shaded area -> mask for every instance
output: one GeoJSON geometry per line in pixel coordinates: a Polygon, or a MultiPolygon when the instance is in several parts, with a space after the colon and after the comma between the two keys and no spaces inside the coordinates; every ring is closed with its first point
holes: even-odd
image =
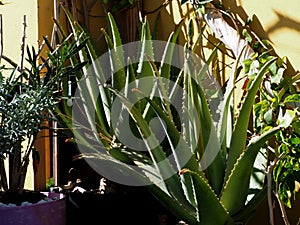
{"type": "Polygon", "coordinates": [[[121,224],[140,225],[175,225],[179,220],[171,214],[164,206],[147,191],[142,188],[135,188],[129,192],[125,192],[106,194],[100,194],[88,192],[82,194],[80,193],[67,193],[67,225],[81,225],[86,224],[90,225],[103,224],[117,225],[121,224]]]}

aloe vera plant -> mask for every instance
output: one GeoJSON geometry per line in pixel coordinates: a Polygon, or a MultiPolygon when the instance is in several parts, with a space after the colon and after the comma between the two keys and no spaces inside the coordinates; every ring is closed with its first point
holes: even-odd
{"type": "MultiPolygon", "coordinates": [[[[226,87],[221,89],[207,69],[217,49],[213,51],[211,56],[205,63],[195,54],[190,46],[181,47],[175,44],[183,22],[179,23],[169,37],[167,42],[153,41],[147,19],[141,18],[141,38],[139,42],[123,45],[114,18],[108,13],[108,30],[103,30],[109,51],[103,55],[98,55],[91,40],[87,41],[77,57],[70,58],[73,64],[88,61],[83,73],[76,71],[77,88],[72,100],[72,106],[66,103],[64,109],[56,109],[64,126],[68,126],[72,131],[73,138],[82,154],[81,156],[97,171],[106,178],[128,185],[144,185],[167,207],[180,219],[191,225],[198,224],[234,224],[238,222],[246,222],[255,209],[260,204],[267,192],[265,184],[252,191],[250,182],[254,169],[255,160],[260,151],[277,132],[285,125],[277,123],[258,134],[249,135],[247,130],[255,101],[265,75],[276,62],[276,58],[271,57],[262,65],[258,66],[248,87],[240,101],[239,110],[232,114],[232,101],[238,70],[234,68],[226,87]]],[[[74,22],[70,13],[65,10],[78,43],[88,36],[80,26],[74,22]]],[[[236,68],[241,64],[237,59],[236,68]]],[[[68,86],[64,85],[66,94],[68,86]]]]}

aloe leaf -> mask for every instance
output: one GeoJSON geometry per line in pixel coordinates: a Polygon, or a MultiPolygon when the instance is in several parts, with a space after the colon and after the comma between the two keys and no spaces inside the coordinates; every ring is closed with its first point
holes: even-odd
{"type": "MultiPolygon", "coordinates": [[[[78,27],[80,27],[80,26],[77,21],[73,18],[73,16],[70,12],[66,7],[62,6],[62,10],[63,9],[68,20],[71,28],[72,29],[72,33],[76,38],[80,32],[79,33],[78,27]]],[[[65,33],[63,28],[61,27],[63,26],[58,26],[58,27],[61,32],[63,37],[67,37],[66,33],[65,33]]],[[[59,25],[58,23],[55,24],[59,25]]],[[[56,21],[55,19],[54,21],[56,21]]]]}
{"type": "Polygon", "coordinates": [[[181,174],[187,173],[191,175],[194,183],[197,202],[198,208],[198,218],[201,225],[222,224],[232,225],[234,224],[229,214],[226,210],[222,205],[214,192],[207,182],[203,177],[196,173],[187,169],[182,169],[181,174]]]}
{"type": "Polygon", "coordinates": [[[198,149],[204,148],[201,154],[202,155],[200,163],[201,163],[201,169],[205,171],[209,182],[217,194],[219,194],[222,188],[223,181],[224,175],[225,163],[225,159],[220,151],[221,145],[222,140],[218,139],[220,138],[217,133],[217,130],[214,124],[212,116],[211,111],[208,104],[206,95],[201,87],[193,82],[193,87],[196,91],[198,96],[194,96],[195,101],[191,104],[198,107],[200,111],[199,116],[200,117],[201,131],[199,139],[203,141],[203,146],[198,146],[198,149]]]}
{"type": "Polygon", "coordinates": [[[178,177],[176,172],[170,163],[170,162],[158,141],[153,134],[146,120],[142,116],[136,107],[126,98],[119,92],[113,89],[110,89],[120,100],[135,121],[140,130],[141,133],[148,149],[148,151],[156,168],[159,172],[160,177],[165,183],[170,193],[184,205],[182,206],[192,209],[191,204],[187,201],[182,189],[179,177],[178,177]]]}
{"type": "MultiPolygon", "coordinates": [[[[201,131],[202,138],[204,142],[203,144],[204,148],[207,146],[212,131],[213,121],[211,113],[207,100],[205,93],[201,86],[192,81],[193,87],[193,88],[196,93],[194,93],[194,100],[193,104],[198,105],[199,111],[200,109],[201,129],[202,133],[201,131]]],[[[206,153],[202,151],[201,156],[202,156],[206,153]]],[[[208,167],[206,166],[205,166],[206,168],[208,167]]]]}
{"type": "Polygon", "coordinates": [[[138,168],[134,167],[133,167],[129,164],[124,163],[120,160],[104,152],[98,151],[99,152],[85,153],[84,153],[77,158],[78,159],[82,158],[83,159],[87,161],[92,167],[93,168],[99,168],[99,163],[101,163],[101,171],[102,169],[105,174],[111,174],[112,172],[112,168],[115,168],[114,172],[114,176],[118,176],[120,180],[121,178],[126,179],[128,176],[133,181],[137,183],[148,184],[150,183],[149,179],[142,171],[141,169],[139,172],[138,168]]]}
{"type": "Polygon", "coordinates": [[[223,117],[221,125],[218,129],[220,129],[220,137],[223,138],[224,136],[224,143],[226,148],[229,147],[230,143],[226,143],[231,141],[232,135],[233,125],[232,125],[234,117],[232,113],[231,105],[233,100],[232,96],[234,92],[236,79],[237,78],[241,60],[241,56],[242,57],[244,52],[247,48],[245,45],[244,47],[239,54],[237,59],[234,63],[233,69],[231,70],[231,74],[228,81],[227,82],[225,91],[224,95],[224,99],[225,105],[221,106],[221,110],[223,113],[223,117]],[[231,114],[231,117],[228,118],[228,114],[231,114]]]}
{"type": "Polygon", "coordinates": [[[109,28],[111,31],[111,37],[106,33],[104,29],[102,29],[103,34],[104,33],[106,40],[107,44],[109,47],[109,53],[111,58],[110,60],[112,84],[113,88],[114,88],[120,91],[124,88],[126,76],[125,69],[124,53],[120,36],[117,25],[111,13],[108,13],[108,18],[109,28]]]}
{"type": "Polygon", "coordinates": [[[300,73],[297,73],[297,74],[290,78],[284,86],[279,92],[278,95],[279,100],[281,100],[288,89],[289,89],[290,85],[291,85],[297,81],[300,80],[300,73]]]}
{"type": "Polygon", "coordinates": [[[233,168],[235,163],[244,150],[246,145],[247,131],[250,117],[256,94],[257,94],[262,79],[269,67],[276,59],[275,57],[269,61],[261,68],[252,84],[247,93],[240,109],[238,117],[236,120],[234,130],[232,134],[229,153],[228,158],[228,163],[226,169],[225,177],[225,181],[226,181],[233,168]]]}
{"type": "MultiPolygon", "coordinates": [[[[58,29],[58,30],[63,38],[64,40],[67,36],[65,30],[64,31],[63,27],[59,22],[59,21],[54,18],[53,17],[53,21],[58,29]]],[[[70,22],[70,18],[71,14],[69,12],[66,8],[62,6],[62,8],[66,14],[70,22]]],[[[56,43],[60,42],[59,41],[58,34],[58,32],[55,32],[56,43]]],[[[50,47],[49,49],[51,49],[50,47]]]]}
{"type": "Polygon", "coordinates": [[[109,27],[110,34],[113,39],[114,47],[117,47],[122,45],[121,37],[118,29],[118,25],[117,25],[115,20],[111,12],[108,12],[107,15],[108,19],[109,27]]]}
{"type": "MultiPolygon", "coordinates": [[[[113,108],[111,108],[112,113],[112,117],[111,126],[116,136],[116,139],[125,145],[129,149],[145,149],[145,146],[142,141],[141,135],[136,124],[132,118],[128,117],[128,113],[126,108],[121,105],[123,104],[113,104],[113,108]],[[116,119],[113,112],[113,111],[117,111],[116,119]],[[130,130],[130,132],[127,131],[130,130]]],[[[124,89],[124,95],[135,107],[140,113],[142,112],[140,104],[140,96],[136,93],[131,90],[135,89],[140,82],[136,78],[136,74],[130,59],[128,59],[128,64],[126,77],[126,81],[124,89]]]]}
{"type": "MultiPolygon", "coordinates": [[[[144,19],[140,17],[141,25],[141,35],[139,47],[139,57],[137,72],[137,77],[140,79],[144,77],[154,77],[154,72],[151,64],[154,60],[154,55],[153,44],[149,24],[146,17],[144,19]]],[[[147,103],[144,99],[140,101],[140,106],[141,110],[144,110],[144,114],[146,119],[148,118],[152,118],[153,114],[153,112],[149,111],[149,104],[147,107],[147,103]]],[[[147,93],[151,93],[151,89],[154,93],[155,92],[155,88],[150,84],[146,82],[140,82],[137,87],[138,89],[142,90],[147,93]]],[[[152,95],[154,94],[153,92],[152,95]]]]}
{"type": "MultiPolygon", "coordinates": [[[[94,86],[94,87],[96,91],[94,93],[96,96],[89,95],[94,99],[98,99],[95,103],[95,119],[97,123],[101,126],[103,130],[107,133],[109,132],[110,120],[110,116],[111,100],[111,96],[109,91],[105,88],[104,87],[106,80],[105,82],[104,74],[102,70],[100,62],[97,60],[91,59],[90,62],[91,62],[89,66],[88,70],[91,75],[95,77],[94,79],[97,85],[94,86]]],[[[84,79],[92,79],[88,77],[89,78],[81,78],[84,79]]],[[[90,93],[93,90],[89,90],[90,93]]]]}
{"type": "Polygon", "coordinates": [[[157,197],[164,206],[180,219],[191,225],[200,225],[199,221],[197,219],[196,214],[196,209],[190,210],[182,206],[181,202],[169,195],[163,191],[158,187],[155,185],[150,185],[146,187],[153,195],[157,197]]]}
{"type": "Polygon", "coordinates": [[[161,65],[159,70],[159,74],[163,77],[169,80],[170,80],[171,76],[171,71],[172,59],[174,59],[174,52],[175,44],[179,34],[181,28],[184,23],[184,19],[179,22],[179,24],[175,26],[175,31],[171,33],[167,42],[164,53],[161,60],[161,65]]]}
{"type": "Polygon", "coordinates": [[[138,90],[134,90],[141,94],[150,104],[153,108],[157,114],[157,116],[163,120],[165,124],[166,134],[167,135],[169,139],[169,143],[173,148],[173,150],[177,149],[179,152],[173,151],[173,154],[178,164],[177,169],[179,170],[183,168],[183,166],[188,168],[194,171],[199,171],[199,167],[195,157],[192,153],[189,145],[184,141],[182,136],[180,132],[178,131],[174,122],[156,102],[143,94],[142,92],[138,90]],[[189,164],[185,163],[189,162],[189,164]],[[177,146],[180,145],[180,147],[177,146]],[[189,159],[189,161],[186,160],[189,159]]]}
{"type": "Polygon", "coordinates": [[[114,47],[113,40],[112,39],[104,28],[102,28],[101,31],[104,35],[106,42],[107,45],[109,49],[113,49],[114,47]]]}
{"type": "Polygon", "coordinates": [[[122,151],[123,149],[116,147],[117,148],[113,147],[108,150],[108,151],[111,156],[113,156],[113,157],[121,162],[125,163],[126,164],[133,165],[134,163],[134,161],[133,161],[131,156],[125,152],[122,151]]]}
{"type": "Polygon", "coordinates": [[[87,55],[86,56],[86,60],[88,60],[89,58],[90,63],[88,69],[89,73],[95,76],[98,84],[97,90],[100,95],[97,102],[96,101],[95,116],[96,122],[98,122],[101,127],[103,131],[107,133],[109,129],[110,119],[111,98],[111,94],[104,86],[107,81],[107,78],[106,78],[102,69],[103,65],[102,61],[99,60],[97,50],[91,38],[88,38],[88,40],[85,46],[86,51],[87,55]]]}
{"type": "Polygon", "coordinates": [[[277,132],[282,128],[278,126],[271,129],[258,137],[252,138],[255,140],[252,140],[247,148],[241,155],[234,166],[222,192],[221,201],[224,206],[229,212],[232,216],[237,213],[244,207],[247,196],[248,195],[250,179],[254,162],[261,147],[277,132]]]}
{"type": "MultiPolygon", "coordinates": [[[[165,122],[166,126],[165,128],[166,132],[165,132],[167,136],[172,150],[173,156],[176,162],[178,171],[184,167],[189,168],[195,171],[199,172],[198,164],[190,146],[186,143],[180,132],[178,131],[174,122],[169,116],[165,114],[165,113],[157,103],[157,102],[144,95],[143,96],[150,104],[153,108],[159,118],[160,118],[165,122]]],[[[187,197],[191,203],[191,204],[195,205],[194,190],[191,180],[189,176],[183,175],[181,180],[182,182],[182,186],[184,190],[187,197]]]]}
{"type": "Polygon", "coordinates": [[[231,74],[228,80],[226,85],[226,89],[224,95],[224,100],[219,107],[220,107],[222,112],[223,112],[221,123],[218,129],[219,129],[220,138],[224,137],[227,148],[227,140],[231,140],[232,130],[232,122],[234,121],[228,121],[228,115],[231,114],[231,107],[233,92],[234,94],[236,76],[239,59],[235,63],[234,68],[236,68],[231,71],[231,74]]]}
{"type": "MultiPolygon", "coordinates": [[[[197,93],[197,86],[196,82],[193,82],[193,78],[189,75],[185,75],[192,72],[188,71],[189,67],[185,65],[183,73],[183,89],[185,90],[182,96],[182,109],[183,111],[182,116],[182,120],[181,125],[183,129],[182,133],[185,140],[187,141],[195,155],[200,158],[203,155],[205,143],[204,145],[205,138],[203,138],[203,134],[207,133],[202,133],[203,129],[202,118],[203,114],[201,111],[201,101],[204,100],[200,98],[197,93]],[[200,130],[202,131],[198,131],[197,128],[200,130]]],[[[175,91],[173,89],[172,93],[175,91]]]]}
{"type": "MultiPolygon", "coordinates": [[[[172,102],[178,100],[182,102],[182,114],[183,115],[179,116],[181,122],[182,132],[181,131],[182,137],[186,142],[194,156],[195,159],[200,157],[197,151],[203,152],[204,151],[201,128],[200,111],[200,107],[197,94],[194,85],[193,87],[192,76],[185,74],[190,74],[187,70],[188,68],[186,64],[176,81],[176,85],[171,92],[172,102]],[[184,92],[181,94],[177,93],[181,90],[176,90],[182,87],[179,82],[183,79],[183,88],[184,92]],[[193,99],[196,98],[197,100],[193,99]]],[[[183,186],[186,194],[190,202],[196,207],[196,200],[194,190],[193,182],[190,175],[186,174],[183,174],[182,177],[183,186]]],[[[195,171],[199,171],[197,170],[193,169],[195,171]]]]}
{"type": "MultiPolygon", "coordinates": [[[[153,61],[151,61],[151,65],[153,69],[154,73],[158,79],[154,80],[156,81],[154,84],[154,89],[152,90],[159,92],[159,96],[160,95],[166,109],[166,113],[167,113],[171,120],[173,120],[173,117],[171,109],[169,96],[168,91],[170,85],[169,84],[169,80],[167,79],[160,79],[163,77],[157,69],[157,68],[153,61]]],[[[164,50],[167,51],[167,49],[164,50]]],[[[168,44],[166,47],[167,48],[168,44]]]]}
{"type": "Polygon", "coordinates": [[[161,14],[162,13],[158,12],[156,17],[155,20],[155,21],[152,34],[153,40],[158,40],[159,23],[161,20],[161,14]]]}
{"type": "MultiPolygon", "coordinates": [[[[127,97],[132,90],[129,90],[130,84],[134,84],[134,88],[137,88],[136,81],[137,81],[136,76],[136,74],[133,66],[131,62],[131,59],[128,59],[128,65],[126,77],[125,89],[124,93],[125,91],[125,96],[127,97]]],[[[137,93],[134,97],[133,102],[136,102],[138,99],[137,93]]]]}
{"type": "MultiPolygon", "coordinates": [[[[94,53],[95,51],[91,44],[91,40],[87,34],[87,38],[84,38],[84,37],[86,33],[80,25],[75,21],[70,12],[66,8],[62,7],[67,17],[75,38],[77,38],[76,43],[78,46],[82,47],[86,46],[89,51],[85,51],[86,49],[83,50],[76,47],[72,49],[75,51],[74,54],[78,52],[79,58],[72,56],[70,56],[70,61],[72,65],[76,65],[80,63],[87,62],[91,60],[92,60],[92,64],[94,65],[94,59],[97,58],[93,54],[91,58],[89,54],[90,53],[94,53]],[[83,38],[83,40],[80,39],[83,38]]],[[[96,114],[98,120],[100,121],[104,121],[102,120],[98,118],[105,118],[103,113],[99,113],[102,110],[99,110],[99,102],[95,101],[98,96],[98,94],[96,90],[98,90],[97,83],[98,82],[91,82],[93,83],[89,83],[90,89],[88,87],[85,94],[85,98],[92,99],[96,105],[94,109],[98,109],[96,114]],[[100,114],[103,116],[102,117],[98,115],[100,114]]],[[[77,79],[87,79],[80,73],[76,72],[76,75],[77,79]]],[[[70,106],[69,108],[66,104],[65,107],[65,111],[69,114],[67,115],[71,115],[70,106]]],[[[91,69],[87,66],[83,68],[83,70],[86,76],[87,70],[91,69]]],[[[103,122],[102,127],[108,126],[103,122]]],[[[64,34],[63,30],[60,31],[64,34]]],[[[68,88],[64,88],[65,91],[68,88]]]]}
{"type": "Polygon", "coordinates": [[[99,60],[98,61],[96,48],[93,44],[89,38],[89,40],[86,45],[86,49],[90,59],[90,63],[88,69],[89,73],[90,73],[94,76],[96,80],[98,85],[95,87],[99,95],[92,97],[96,97],[99,99],[96,101],[95,110],[95,119],[98,124],[106,135],[107,137],[108,135],[110,120],[111,96],[111,94],[104,86],[107,81],[107,80],[102,69],[102,65],[103,66],[99,60]]]}
{"type": "Polygon", "coordinates": [[[151,66],[148,61],[149,61],[149,59],[154,62],[154,53],[153,49],[151,33],[147,17],[145,17],[143,21],[141,17],[141,21],[142,23],[141,32],[141,38],[140,40],[141,44],[139,52],[140,52],[137,72],[139,75],[139,77],[149,76],[153,75],[153,72],[151,66]]]}
{"type": "Polygon", "coordinates": [[[92,57],[89,62],[91,62],[87,68],[86,66],[86,73],[82,76],[83,75],[78,76],[79,81],[78,84],[75,99],[80,97],[91,104],[84,106],[86,107],[90,107],[86,109],[92,114],[90,115],[95,115],[94,121],[90,121],[91,124],[96,122],[97,124],[98,130],[100,130],[102,134],[106,136],[110,136],[108,132],[109,128],[110,118],[110,111],[109,109],[111,104],[110,101],[110,93],[104,88],[103,73],[101,66],[98,61],[95,61],[92,57]],[[89,76],[86,75],[89,74],[89,76]]]}
{"type": "Polygon", "coordinates": [[[67,128],[69,128],[73,135],[77,137],[76,138],[78,142],[79,145],[83,145],[88,146],[90,145],[89,141],[82,135],[81,134],[78,129],[81,125],[82,124],[77,124],[76,121],[73,120],[72,116],[66,115],[63,113],[61,111],[57,106],[55,110],[59,117],[62,121],[63,121],[67,128]]]}
{"type": "MultiPolygon", "coordinates": [[[[101,106],[98,101],[99,97],[99,86],[97,81],[97,77],[91,75],[83,77],[79,82],[78,81],[77,90],[74,96],[76,100],[74,103],[72,108],[73,112],[73,116],[76,120],[81,121],[81,126],[90,128],[90,135],[94,137],[93,139],[95,140],[101,141],[97,130],[97,126],[95,123],[97,120],[96,114],[99,118],[98,114],[105,115],[101,106]]],[[[101,131],[102,135],[106,136],[110,135],[107,130],[106,125],[106,121],[104,121],[105,124],[101,124],[101,131]]]]}

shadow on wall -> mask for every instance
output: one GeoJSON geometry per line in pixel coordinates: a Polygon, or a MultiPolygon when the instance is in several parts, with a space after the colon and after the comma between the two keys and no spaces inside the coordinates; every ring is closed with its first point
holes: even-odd
{"type": "Polygon", "coordinates": [[[273,33],[283,28],[288,28],[295,31],[300,32],[300,22],[295,20],[295,19],[287,17],[289,16],[284,15],[280,12],[276,10],[274,10],[274,15],[275,13],[278,19],[268,28],[266,32],[269,34],[273,33]]]}
{"type": "MultiPolygon", "coordinates": [[[[292,19],[285,16],[279,12],[275,11],[274,11],[278,17],[278,20],[273,22],[275,23],[267,30],[264,29],[259,19],[255,14],[254,16],[253,14],[251,23],[249,27],[258,37],[259,38],[263,40],[267,40],[271,43],[272,43],[270,39],[270,34],[275,32],[276,31],[285,27],[287,28],[291,28],[295,29],[300,32],[300,23],[292,19]]],[[[223,0],[222,3],[226,9],[230,9],[231,13],[236,16],[233,18],[237,21],[239,21],[238,26],[239,24],[241,29],[242,24],[246,24],[247,19],[248,20],[249,16],[245,11],[243,7],[238,5],[237,1],[227,0],[223,0]]],[[[294,75],[296,72],[295,68],[292,65],[288,59],[287,61],[287,69],[285,72],[287,76],[292,75],[294,75]]],[[[277,52],[276,54],[276,50],[275,48],[272,54],[276,56],[278,56],[277,52]]]]}
{"type": "MultiPolygon", "coordinates": [[[[164,40],[166,41],[169,35],[174,29],[175,25],[178,24],[174,20],[175,16],[173,10],[173,5],[170,1],[154,0],[152,1],[141,1],[132,7],[130,7],[114,13],[114,16],[118,25],[121,36],[123,43],[127,43],[139,40],[139,30],[140,26],[139,17],[140,12],[142,16],[146,16],[152,31],[152,39],[157,40],[164,40]],[[168,7],[169,10],[165,9],[168,7]]],[[[179,12],[181,16],[183,12],[179,12]]]]}

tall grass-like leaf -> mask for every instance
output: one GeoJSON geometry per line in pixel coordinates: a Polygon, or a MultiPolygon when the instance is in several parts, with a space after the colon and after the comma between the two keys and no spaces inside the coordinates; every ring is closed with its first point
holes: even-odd
{"type": "MultiPolygon", "coordinates": [[[[181,28],[184,23],[184,20],[181,20],[178,25],[176,25],[175,31],[171,33],[167,42],[167,47],[166,45],[165,50],[161,60],[161,65],[159,70],[159,74],[163,77],[169,80],[170,80],[171,76],[170,74],[171,70],[172,60],[174,60],[175,56],[174,53],[175,44],[179,34],[181,28]]],[[[181,59],[176,59],[179,60],[181,59]]]]}
{"type": "Polygon", "coordinates": [[[226,210],[222,205],[212,189],[211,188],[207,182],[203,177],[196,173],[187,169],[185,169],[180,172],[182,173],[186,173],[191,175],[193,180],[194,186],[198,188],[195,189],[198,208],[198,215],[199,225],[224,224],[232,225],[234,224],[229,214],[226,210]]]}
{"type": "MultiPolygon", "coordinates": [[[[84,98],[88,101],[93,102],[92,106],[92,110],[96,109],[95,110],[95,120],[100,126],[96,126],[99,130],[105,137],[109,138],[110,134],[108,133],[110,120],[109,116],[109,112],[106,108],[110,106],[109,98],[110,94],[103,86],[106,80],[102,70],[101,66],[97,60],[98,56],[96,48],[93,43],[89,35],[74,19],[67,9],[63,7],[68,19],[70,25],[73,32],[78,39],[76,41],[77,45],[75,47],[71,48],[71,52],[69,52],[67,57],[70,58],[72,65],[80,65],[89,60],[90,64],[84,68],[84,73],[78,73],[78,72],[74,74],[78,80],[84,79],[88,82],[84,82],[77,88],[85,89],[84,98]],[[99,92],[102,100],[97,101],[99,92]],[[76,54],[81,57],[75,57],[76,54]],[[93,78],[89,76],[93,74],[93,78]]],[[[69,106],[65,105],[64,110],[68,116],[67,118],[71,120],[72,110],[69,106]]],[[[64,85],[63,88],[63,92],[66,96],[66,91],[68,90],[68,86],[64,85]]],[[[65,32],[60,26],[59,29],[61,33],[65,34],[65,32]]],[[[77,137],[81,135],[77,132],[75,132],[77,137]]],[[[95,123],[95,121],[90,121],[91,125],[95,123]]],[[[67,84],[67,81],[62,83],[67,84]]],[[[92,120],[92,117],[89,119],[92,120]]]]}
{"type": "MultiPolygon", "coordinates": [[[[163,120],[165,124],[165,132],[168,138],[172,151],[173,156],[176,162],[178,171],[184,167],[189,168],[197,173],[200,173],[199,166],[197,162],[194,154],[190,146],[186,143],[181,134],[177,129],[173,121],[156,102],[152,100],[147,96],[143,95],[144,97],[150,104],[153,108],[159,118],[163,120]]],[[[181,177],[181,184],[187,198],[191,204],[196,206],[193,185],[191,177],[184,173],[181,177]]],[[[169,187],[167,183],[167,187],[169,187]]]]}
{"type": "Polygon", "coordinates": [[[118,28],[116,23],[111,13],[108,13],[108,16],[109,28],[111,32],[111,37],[107,34],[104,32],[108,46],[109,46],[109,52],[111,56],[110,61],[112,72],[111,76],[112,84],[113,87],[120,91],[124,88],[126,74],[124,69],[125,65],[124,52],[122,46],[122,42],[118,28]]]}
{"type": "MultiPolygon", "coordinates": [[[[221,149],[221,145],[222,141],[217,133],[217,129],[214,122],[212,117],[212,113],[205,93],[201,86],[196,84],[192,79],[189,93],[193,94],[191,105],[193,107],[197,107],[199,112],[198,118],[200,119],[200,126],[201,128],[199,136],[199,143],[197,146],[197,150],[201,157],[201,169],[205,171],[208,181],[213,188],[216,193],[219,194],[222,188],[224,173],[225,163],[225,159],[222,154],[221,149]]],[[[191,118],[197,118],[196,116],[191,118]]],[[[196,121],[193,122],[195,125],[196,121]]]]}
{"type": "Polygon", "coordinates": [[[139,52],[140,52],[139,56],[139,60],[137,72],[139,77],[149,76],[153,76],[153,72],[150,64],[149,63],[149,59],[153,62],[155,57],[154,55],[152,38],[150,29],[148,21],[146,17],[144,19],[140,17],[141,23],[141,29],[140,48],[139,52]]]}
{"type": "Polygon", "coordinates": [[[154,165],[159,174],[166,185],[169,192],[179,201],[187,208],[192,209],[192,207],[188,201],[187,201],[182,189],[181,184],[176,172],[170,162],[158,141],[153,134],[146,120],[142,116],[141,114],[131,102],[127,99],[120,93],[113,89],[110,89],[120,100],[124,105],[130,114],[134,119],[136,123],[139,128],[143,138],[145,142],[154,165]]]}
{"type": "Polygon", "coordinates": [[[155,111],[157,115],[160,118],[164,121],[165,125],[165,132],[168,137],[169,140],[169,144],[171,144],[173,152],[173,154],[177,163],[177,169],[179,170],[183,168],[184,167],[186,167],[194,171],[199,171],[199,166],[194,155],[191,151],[190,147],[184,140],[181,134],[177,129],[175,124],[159,105],[148,97],[138,90],[133,90],[138,92],[143,95],[146,100],[148,101],[155,111]],[[178,152],[176,152],[176,147],[178,152]],[[186,163],[189,162],[188,164],[186,163]]]}
{"type": "Polygon", "coordinates": [[[252,108],[254,103],[255,97],[257,93],[263,77],[267,71],[269,67],[276,59],[275,57],[269,61],[261,68],[252,84],[247,93],[243,102],[234,126],[234,130],[232,136],[230,144],[230,149],[228,157],[228,163],[226,168],[225,181],[226,181],[233,168],[235,163],[239,157],[245,149],[247,135],[246,135],[248,127],[252,108]]]}
{"type": "Polygon", "coordinates": [[[185,221],[189,224],[198,225],[196,224],[200,225],[199,221],[197,218],[196,210],[190,210],[187,208],[183,207],[182,203],[176,199],[172,196],[165,192],[159,187],[153,184],[146,187],[146,188],[158,198],[162,204],[181,219],[185,221]]]}
{"type": "MultiPolygon", "coordinates": [[[[138,79],[149,76],[150,77],[154,77],[155,70],[154,72],[153,68],[152,63],[155,62],[155,58],[152,39],[150,28],[146,16],[144,19],[140,17],[141,25],[141,35],[139,49],[139,56],[138,67],[136,71],[137,75],[136,75],[138,79]]],[[[152,118],[153,112],[152,114],[151,109],[149,113],[149,107],[147,107],[147,102],[142,100],[141,99],[140,104],[141,110],[144,110],[143,114],[144,114],[146,119],[148,118],[152,118]]],[[[152,86],[147,83],[142,82],[138,84],[137,88],[138,88],[145,91],[149,93],[150,91],[146,91],[150,89],[151,90],[152,86]]],[[[153,89],[153,92],[155,92],[155,89],[153,89]]],[[[150,94],[154,96],[154,93],[150,94]]]]}
{"type": "Polygon", "coordinates": [[[279,131],[281,127],[278,126],[266,132],[260,136],[252,139],[254,139],[247,148],[241,155],[234,167],[228,179],[222,192],[221,201],[225,207],[230,213],[232,215],[236,214],[244,205],[249,191],[249,187],[250,179],[252,172],[249,168],[253,168],[253,165],[258,153],[261,148],[275,133],[279,131]]]}

